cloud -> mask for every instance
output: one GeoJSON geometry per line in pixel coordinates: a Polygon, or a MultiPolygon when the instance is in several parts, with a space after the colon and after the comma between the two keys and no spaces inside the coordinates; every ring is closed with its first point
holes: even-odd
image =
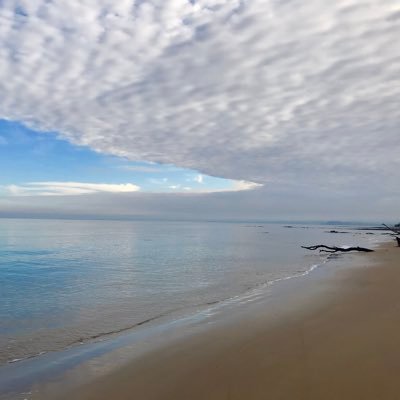
{"type": "MultiPolygon", "coordinates": [[[[400,67],[398,36],[400,28],[399,5],[391,0],[340,0],[332,2],[289,0],[165,0],[69,1],[21,0],[17,2],[3,2],[0,7],[0,117],[20,121],[41,130],[54,131],[75,144],[89,146],[97,151],[122,156],[132,160],[146,160],[191,168],[209,175],[261,183],[278,183],[298,187],[299,181],[308,189],[321,190],[325,187],[350,187],[364,179],[376,191],[399,191],[400,158],[399,154],[400,87],[398,83],[400,67]]],[[[87,188],[69,188],[73,190],[92,190],[87,188]]]]}
{"type": "Polygon", "coordinates": [[[134,172],[149,173],[159,173],[164,172],[166,171],[161,168],[144,166],[132,166],[126,165],[124,166],[120,166],[121,169],[134,172]]]}
{"type": "Polygon", "coordinates": [[[259,184],[254,182],[240,180],[238,181],[231,181],[231,186],[223,188],[196,188],[186,187],[183,189],[188,190],[192,193],[204,193],[202,194],[211,193],[235,192],[246,191],[250,191],[264,187],[263,184],[259,184]]]}
{"type": "MultiPolygon", "coordinates": [[[[116,194],[121,193],[131,193],[141,191],[140,187],[131,183],[117,184],[106,184],[74,182],[32,182],[21,185],[15,185],[15,184],[3,186],[5,190],[6,194],[13,196],[28,196],[32,197],[41,196],[71,196],[91,194],[112,193],[116,194]]],[[[186,186],[179,184],[164,186],[169,180],[165,178],[161,180],[153,180],[155,184],[164,185],[160,189],[149,191],[155,195],[170,191],[171,190],[178,194],[181,193],[204,194],[208,193],[229,192],[252,190],[262,186],[256,183],[243,181],[231,181],[231,186],[224,188],[203,188],[199,189],[186,186]]]]}
{"type": "MultiPolygon", "coordinates": [[[[390,207],[392,200],[382,197],[381,193],[374,191],[356,191],[352,194],[345,194],[333,188],[327,191],[299,192],[297,188],[291,188],[276,186],[270,186],[253,190],[234,192],[223,192],[203,194],[182,193],[146,193],[142,192],[126,193],[101,193],[94,195],[38,197],[32,196],[0,197],[0,216],[53,217],[72,218],[161,219],[211,220],[255,220],[259,221],[272,220],[354,220],[367,220],[377,222],[387,221],[394,222],[398,220],[398,215],[393,219],[393,211],[390,207]],[[350,206],[344,208],[344,203],[350,206]]],[[[393,194],[394,200],[399,197],[393,194]]]]}
{"type": "Polygon", "coordinates": [[[202,184],[204,183],[204,179],[203,175],[199,174],[193,178],[193,181],[198,182],[196,183],[202,184]]]}
{"type": "Polygon", "coordinates": [[[173,166],[167,165],[160,166],[158,165],[152,165],[152,163],[146,163],[149,165],[120,165],[119,168],[123,170],[135,172],[146,173],[152,174],[155,173],[159,173],[174,172],[179,171],[179,168],[173,166]]]}
{"type": "Polygon", "coordinates": [[[233,186],[231,190],[224,190],[227,191],[244,191],[253,190],[259,188],[261,188],[263,185],[252,182],[242,181],[236,181],[233,186]]]}
{"type": "Polygon", "coordinates": [[[16,196],[59,196],[78,195],[100,193],[127,193],[139,191],[140,187],[131,183],[119,184],[103,184],[91,183],[69,182],[32,182],[24,185],[9,185],[5,187],[6,191],[11,195],[16,196]]]}
{"type": "Polygon", "coordinates": [[[211,187],[207,187],[195,188],[187,186],[183,186],[179,184],[171,185],[168,186],[168,189],[172,189],[176,193],[185,193],[189,192],[192,194],[206,194],[228,192],[232,192],[247,191],[252,190],[263,187],[263,185],[257,183],[245,181],[230,181],[230,186],[225,187],[221,188],[211,187]]]}

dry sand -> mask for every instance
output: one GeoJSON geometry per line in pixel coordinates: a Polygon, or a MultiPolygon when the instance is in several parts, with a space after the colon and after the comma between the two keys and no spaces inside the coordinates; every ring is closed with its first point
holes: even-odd
{"type": "Polygon", "coordinates": [[[126,400],[131,399],[156,400],[224,400],[283,399],[287,400],[372,399],[377,400],[400,399],[400,249],[391,244],[371,254],[360,256],[359,260],[375,260],[377,265],[338,273],[330,284],[320,288],[320,292],[326,292],[326,296],[319,296],[319,302],[314,298],[302,312],[289,301],[279,309],[256,313],[219,327],[157,351],[71,393],[64,394],[64,399],[84,400],[126,400]],[[284,317],[271,324],[277,313],[284,317]]]}

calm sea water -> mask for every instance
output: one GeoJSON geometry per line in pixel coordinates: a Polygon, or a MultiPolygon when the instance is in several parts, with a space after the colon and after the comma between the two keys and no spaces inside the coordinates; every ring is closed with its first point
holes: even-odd
{"type": "Polygon", "coordinates": [[[324,260],[319,255],[301,249],[300,245],[323,243],[341,245],[351,244],[363,245],[378,241],[376,236],[353,231],[341,234],[326,233],[333,227],[313,226],[297,226],[289,228],[274,224],[163,222],[34,220],[0,219],[0,364],[63,348],[107,334],[124,330],[173,312],[224,300],[234,296],[245,294],[250,290],[271,281],[300,274],[324,260]]]}

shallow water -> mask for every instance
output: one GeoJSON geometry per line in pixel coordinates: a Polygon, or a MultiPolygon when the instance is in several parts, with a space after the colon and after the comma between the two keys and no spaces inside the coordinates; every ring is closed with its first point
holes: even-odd
{"type": "Polygon", "coordinates": [[[293,229],[275,224],[168,222],[31,220],[2,219],[0,225],[0,363],[10,362],[53,350],[57,350],[114,332],[123,331],[157,318],[198,306],[222,301],[237,296],[243,296],[263,284],[303,273],[324,261],[325,257],[300,248],[300,246],[321,243],[339,245],[372,245],[381,239],[380,235],[367,235],[363,232],[340,229],[348,233],[328,234],[332,227],[294,225],[293,229]]]}

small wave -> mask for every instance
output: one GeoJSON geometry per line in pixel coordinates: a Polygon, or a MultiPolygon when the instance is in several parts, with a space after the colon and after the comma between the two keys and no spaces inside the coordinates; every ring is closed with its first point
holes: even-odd
{"type": "MultiPolygon", "coordinates": [[[[279,282],[301,277],[308,275],[316,269],[326,263],[330,258],[328,255],[321,263],[312,265],[308,269],[289,276],[282,277],[267,281],[248,288],[245,292],[229,297],[197,304],[190,306],[185,306],[171,310],[143,320],[123,328],[105,332],[101,332],[87,337],[82,337],[76,340],[71,341],[64,349],[83,344],[99,339],[103,340],[109,336],[116,335],[129,331],[152,322],[186,310],[197,308],[205,307],[207,308],[201,311],[197,310],[193,315],[200,313],[204,315],[211,316],[218,312],[218,308],[221,307],[238,303],[242,304],[253,301],[266,293],[264,289],[279,282]]],[[[49,352],[50,351],[42,351],[39,353],[31,355],[25,357],[17,358],[7,361],[10,364],[34,358],[49,352]]],[[[53,351],[59,351],[59,349],[54,349],[53,351]]]]}
{"type": "Polygon", "coordinates": [[[29,355],[25,357],[18,358],[12,359],[7,361],[8,364],[11,364],[26,360],[34,358],[42,355],[47,353],[47,351],[41,351],[41,352],[31,355],[29,355]]]}

